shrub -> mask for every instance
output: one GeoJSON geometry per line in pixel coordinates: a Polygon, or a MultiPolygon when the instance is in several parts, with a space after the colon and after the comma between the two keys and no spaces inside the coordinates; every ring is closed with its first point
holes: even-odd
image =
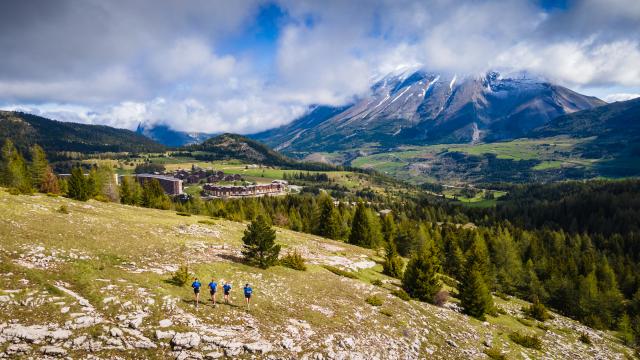
{"type": "Polygon", "coordinates": [[[176,272],[174,272],[170,282],[178,286],[183,286],[189,282],[190,278],[190,273],[187,265],[181,265],[176,272]]]}
{"type": "Polygon", "coordinates": [[[580,341],[585,344],[590,345],[592,344],[591,340],[587,333],[581,333],[580,337],[579,338],[580,341]]]}
{"type": "Polygon", "coordinates": [[[192,214],[188,212],[180,211],[175,213],[180,216],[184,216],[188,217],[193,215],[192,214]]]}
{"type": "Polygon", "coordinates": [[[531,321],[527,319],[523,318],[517,318],[517,321],[526,326],[530,327],[534,325],[535,324],[531,321]]]}
{"type": "Polygon", "coordinates": [[[382,305],[384,301],[380,298],[374,295],[368,297],[364,300],[370,305],[375,306],[380,306],[382,305]]]}
{"type": "Polygon", "coordinates": [[[99,194],[93,197],[97,201],[101,202],[105,202],[105,203],[110,201],[107,197],[101,194],[99,194]]]}
{"type": "Polygon", "coordinates": [[[534,299],[534,302],[527,308],[523,309],[525,314],[539,321],[543,322],[551,318],[551,317],[546,308],[538,299],[534,299]]]}
{"type": "Polygon", "coordinates": [[[302,271],[306,271],[307,268],[305,264],[305,261],[301,254],[296,250],[288,253],[280,259],[280,265],[296,270],[302,271]]]}
{"type": "Polygon", "coordinates": [[[371,281],[371,284],[375,286],[382,286],[383,284],[383,283],[380,279],[376,279],[371,281]]]}
{"type": "Polygon", "coordinates": [[[357,279],[357,277],[354,273],[343,270],[333,266],[328,265],[324,265],[323,267],[328,270],[337,275],[346,277],[348,278],[357,279]]]}
{"type": "Polygon", "coordinates": [[[405,301],[407,301],[411,300],[411,298],[409,294],[405,291],[403,289],[400,289],[392,291],[392,295],[393,295],[405,301]]]}
{"type": "Polygon", "coordinates": [[[515,343],[520,345],[524,347],[540,350],[542,349],[542,345],[541,341],[538,336],[534,335],[523,335],[518,332],[514,332],[509,335],[510,339],[515,343]]]}
{"type": "Polygon", "coordinates": [[[433,301],[434,305],[441,307],[448,301],[449,297],[449,292],[445,290],[439,290],[435,295],[433,301]]]}
{"type": "Polygon", "coordinates": [[[550,328],[550,327],[542,323],[539,323],[538,325],[537,323],[537,327],[544,331],[548,331],[550,328]]]}
{"type": "Polygon", "coordinates": [[[505,360],[507,359],[506,355],[502,353],[499,349],[493,348],[488,348],[490,349],[485,349],[484,352],[490,359],[499,360],[505,360]]]}
{"type": "Polygon", "coordinates": [[[497,306],[494,307],[494,308],[497,314],[503,315],[507,315],[507,314],[506,310],[501,307],[497,306]]]}
{"type": "Polygon", "coordinates": [[[63,214],[69,214],[69,210],[67,206],[65,205],[61,205],[58,210],[58,212],[62,213],[63,214]]]}
{"type": "Polygon", "coordinates": [[[199,220],[198,223],[209,225],[215,225],[216,223],[212,220],[199,220]]]}
{"type": "Polygon", "coordinates": [[[385,309],[380,309],[380,311],[379,312],[384,315],[388,317],[392,317],[393,316],[393,312],[389,311],[391,310],[385,309]]]}

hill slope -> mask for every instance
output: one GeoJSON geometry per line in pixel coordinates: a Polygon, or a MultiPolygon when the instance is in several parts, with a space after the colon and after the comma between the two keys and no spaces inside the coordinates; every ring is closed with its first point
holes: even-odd
{"type": "Polygon", "coordinates": [[[544,324],[524,320],[520,309],[525,303],[517,299],[493,300],[505,313],[482,323],[459,313],[454,302],[442,308],[414,301],[404,301],[389,294],[398,282],[380,274],[379,258],[372,251],[309,235],[283,230],[277,230],[277,240],[286,249],[298,249],[311,263],[306,273],[280,267],[263,270],[249,267],[238,261],[244,224],[219,220],[214,225],[199,223],[204,217],[181,217],[169,212],[91,201],[86,203],[44,196],[12,196],[0,189],[0,336],[0,355],[36,357],[45,352],[84,358],[90,353],[101,358],[187,358],[218,357],[267,358],[416,359],[485,359],[483,352],[489,344],[494,350],[504,352],[509,359],[542,358],[624,359],[632,353],[609,333],[593,330],[556,314],[544,324]],[[205,284],[211,276],[233,282],[231,304],[214,307],[207,302],[198,309],[193,308],[191,288],[175,286],[168,282],[170,272],[181,264],[187,264],[205,284]],[[508,335],[515,331],[538,335],[542,342],[542,351],[525,348],[510,341],[508,335]],[[248,281],[254,288],[254,305],[249,313],[242,308],[241,287],[248,281]],[[320,266],[328,264],[354,270],[356,279],[337,276],[320,266]],[[383,300],[382,307],[371,306],[364,300],[373,294],[383,300]],[[577,340],[581,333],[587,333],[593,344],[587,345],[577,340]],[[368,280],[380,279],[384,286],[372,286],[368,280]],[[62,204],[68,207],[68,215],[57,211],[62,204]]]}
{"type": "Polygon", "coordinates": [[[200,144],[189,145],[182,148],[183,150],[195,152],[196,158],[208,160],[231,160],[235,159],[250,163],[256,163],[270,165],[286,166],[297,162],[271,149],[267,146],[255,140],[239,135],[226,133],[209,139],[200,144]]]}
{"type": "Polygon", "coordinates": [[[494,72],[478,76],[457,77],[419,71],[390,75],[373,84],[370,94],[345,107],[317,107],[304,116],[283,127],[254,135],[258,139],[280,150],[303,155],[310,152],[348,150],[367,145],[371,145],[386,148],[408,144],[459,143],[515,139],[561,115],[606,104],[600,99],[582,95],[560,86],[526,76],[504,77],[494,72]]]}
{"type": "Polygon", "coordinates": [[[0,111],[0,143],[9,137],[17,146],[23,150],[36,143],[40,145],[49,153],[64,152],[155,152],[164,151],[164,146],[148,138],[129,130],[112,128],[113,127],[63,122],[47,119],[39,116],[18,112],[0,111]]]}

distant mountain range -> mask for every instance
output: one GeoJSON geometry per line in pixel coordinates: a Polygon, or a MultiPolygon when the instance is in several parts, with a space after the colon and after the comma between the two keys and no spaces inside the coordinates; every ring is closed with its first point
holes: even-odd
{"type": "Polygon", "coordinates": [[[109,152],[160,152],[166,150],[165,146],[146,137],[129,130],[112,128],[107,126],[83,124],[57,121],[34,115],[19,112],[7,111],[0,111],[0,143],[4,143],[5,139],[9,138],[23,151],[34,144],[39,144],[50,154],[61,152],[79,152],[86,153],[109,152]]]}
{"type": "Polygon", "coordinates": [[[170,147],[175,148],[187,145],[200,143],[212,137],[217,135],[212,133],[190,132],[185,132],[173,130],[168,126],[163,124],[153,125],[147,125],[140,123],[136,129],[136,133],[143,135],[164,145],[170,147]]]}
{"type": "Polygon", "coordinates": [[[495,72],[490,72],[480,76],[449,76],[420,71],[391,74],[378,81],[372,86],[370,94],[342,107],[319,106],[312,109],[305,115],[285,126],[256,134],[251,136],[279,150],[294,154],[347,150],[365,146],[389,148],[405,144],[423,145],[427,144],[488,142],[513,139],[526,136],[533,130],[548,123],[556,117],[581,110],[590,109],[607,104],[600,99],[580,94],[566,88],[527,75],[503,76],[495,72]]]}

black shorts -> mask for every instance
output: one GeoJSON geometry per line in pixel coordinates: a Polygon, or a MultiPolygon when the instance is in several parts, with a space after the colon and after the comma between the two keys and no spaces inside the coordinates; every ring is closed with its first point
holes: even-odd
{"type": "Polygon", "coordinates": [[[194,294],[199,294],[200,290],[199,288],[194,288],[194,294]]]}
{"type": "Polygon", "coordinates": [[[214,290],[210,290],[210,295],[212,296],[216,294],[216,291],[214,290]]]}
{"type": "Polygon", "coordinates": [[[245,294],[245,298],[250,299],[251,298],[251,294],[245,294]]]}
{"type": "Polygon", "coordinates": [[[228,293],[230,292],[226,291],[225,290],[224,295],[228,296],[230,294],[228,293]]]}

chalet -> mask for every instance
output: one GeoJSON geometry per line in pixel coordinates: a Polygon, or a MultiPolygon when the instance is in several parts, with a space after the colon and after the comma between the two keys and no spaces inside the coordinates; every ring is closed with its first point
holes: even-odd
{"type": "Polygon", "coordinates": [[[209,196],[218,198],[239,197],[255,197],[262,196],[277,195],[285,193],[287,189],[287,185],[276,180],[268,184],[261,184],[242,186],[229,186],[210,184],[205,184],[203,187],[203,194],[209,196]]]}

